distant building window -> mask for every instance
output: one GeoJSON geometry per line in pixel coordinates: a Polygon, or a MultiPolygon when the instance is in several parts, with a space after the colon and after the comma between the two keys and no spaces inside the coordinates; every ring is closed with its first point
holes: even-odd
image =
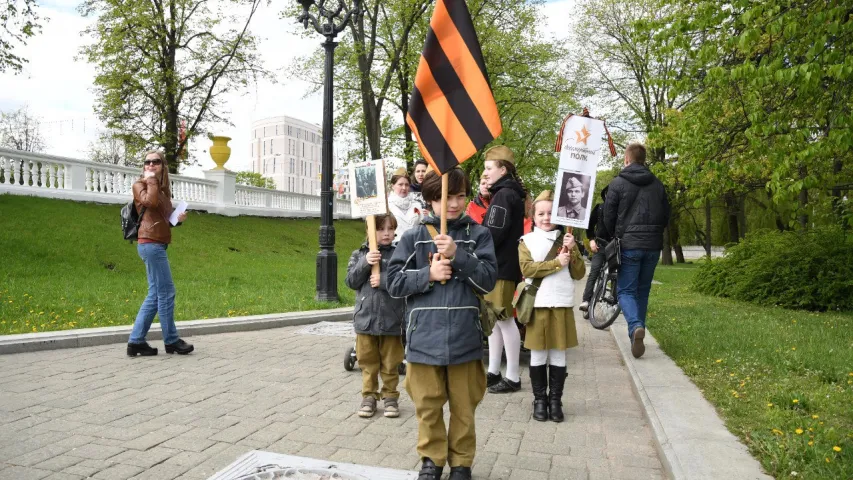
{"type": "Polygon", "coordinates": [[[265,156],[266,154],[266,142],[264,139],[263,144],[263,152],[265,156]]]}

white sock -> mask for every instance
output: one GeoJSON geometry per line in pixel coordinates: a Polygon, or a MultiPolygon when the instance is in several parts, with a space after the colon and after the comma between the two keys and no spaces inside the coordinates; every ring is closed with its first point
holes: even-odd
{"type": "Polygon", "coordinates": [[[546,364],[548,359],[549,354],[549,350],[530,350],[530,367],[542,366],[546,364]]]}
{"type": "Polygon", "coordinates": [[[489,365],[488,372],[492,374],[500,374],[500,370],[501,366],[503,349],[503,337],[501,333],[500,321],[495,323],[492,334],[488,337],[489,351],[489,365]]]}
{"type": "Polygon", "coordinates": [[[555,349],[551,349],[547,351],[548,355],[548,361],[551,366],[560,367],[566,367],[566,350],[555,349]]]}
{"type": "Polygon", "coordinates": [[[506,378],[514,382],[520,382],[519,369],[520,346],[521,344],[520,334],[513,318],[496,322],[501,324],[500,328],[506,353],[507,361],[507,365],[506,378]]]}

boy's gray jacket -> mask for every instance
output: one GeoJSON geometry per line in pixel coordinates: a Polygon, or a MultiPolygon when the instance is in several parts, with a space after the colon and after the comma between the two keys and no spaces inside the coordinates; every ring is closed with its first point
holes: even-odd
{"type": "Polygon", "coordinates": [[[353,320],[355,332],[359,334],[376,335],[402,335],[402,323],[405,307],[405,303],[403,299],[392,298],[387,291],[387,283],[388,263],[395,250],[392,246],[380,246],[379,250],[381,254],[380,271],[380,283],[378,288],[373,288],[370,284],[371,267],[366,260],[366,255],[369,250],[366,244],[359,249],[353,252],[348,264],[345,282],[349,288],[356,290],[356,296],[353,320]]]}
{"type": "MultiPolygon", "coordinates": [[[[430,256],[438,253],[432,237],[424,225],[420,225],[405,232],[399,241],[388,267],[388,291],[394,297],[406,297],[406,357],[408,362],[442,366],[469,362],[482,359],[482,332],[479,316],[479,300],[475,293],[486,294],[495,287],[497,275],[497,265],[492,238],[488,230],[464,215],[457,220],[448,222],[448,234],[456,241],[457,249],[452,265],[453,277],[444,284],[429,281],[430,256]]],[[[428,217],[422,222],[439,228],[440,220],[436,217],[428,217]]]]}

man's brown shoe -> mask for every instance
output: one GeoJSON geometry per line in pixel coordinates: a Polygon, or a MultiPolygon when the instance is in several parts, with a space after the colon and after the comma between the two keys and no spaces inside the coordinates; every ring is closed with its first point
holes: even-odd
{"type": "Polygon", "coordinates": [[[632,344],[631,348],[632,354],[635,358],[639,358],[645,353],[645,348],[643,340],[645,336],[645,329],[639,326],[634,332],[632,338],[632,344]]]}

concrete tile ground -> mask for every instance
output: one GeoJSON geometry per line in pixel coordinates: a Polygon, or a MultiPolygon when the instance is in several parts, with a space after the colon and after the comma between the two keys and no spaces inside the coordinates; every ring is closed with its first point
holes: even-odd
{"type": "MultiPolygon", "coordinates": [[[[360,419],[354,414],[360,399],[360,372],[343,370],[343,355],[353,341],[347,338],[300,335],[299,327],[193,337],[197,352],[183,358],[162,352],[156,357],[131,359],[125,356],[124,344],[0,356],[0,479],[173,479],[205,479],[251,449],[393,468],[417,469],[419,461],[415,450],[417,426],[411,402],[403,391],[400,419],[360,419]]],[[[522,370],[523,391],[509,395],[487,395],[477,412],[478,452],[474,470],[476,479],[652,479],[664,477],[645,418],[630,386],[629,376],[610,333],[597,331],[580,319],[577,323],[581,346],[569,351],[564,424],[532,421],[532,398],[526,369],[522,370]]]]}

